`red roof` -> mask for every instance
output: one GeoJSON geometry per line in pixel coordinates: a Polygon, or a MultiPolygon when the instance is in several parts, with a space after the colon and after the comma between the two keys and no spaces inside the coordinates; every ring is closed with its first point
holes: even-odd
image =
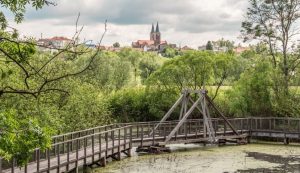
{"type": "MultiPolygon", "coordinates": [[[[155,44],[154,40],[137,40],[138,41],[134,43],[136,44],[141,45],[154,45],[155,44]]],[[[160,44],[167,44],[167,41],[161,41],[160,44]]]]}
{"type": "Polygon", "coordinates": [[[139,40],[136,42],[140,45],[153,45],[154,43],[154,41],[152,40],[139,40]]]}
{"type": "Polygon", "coordinates": [[[71,40],[65,37],[54,37],[49,40],[63,41],[71,41],[71,40]]]}
{"type": "Polygon", "coordinates": [[[52,37],[54,38],[48,38],[40,39],[37,41],[41,42],[54,41],[70,41],[72,40],[65,37],[52,37]]]}

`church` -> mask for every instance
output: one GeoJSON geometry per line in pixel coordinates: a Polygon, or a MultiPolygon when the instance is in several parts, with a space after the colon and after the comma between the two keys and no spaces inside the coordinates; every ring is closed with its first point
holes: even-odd
{"type": "Polygon", "coordinates": [[[167,41],[162,41],[161,38],[161,34],[159,28],[159,26],[158,21],[155,29],[153,24],[152,23],[152,28],[150,34],[150,40],[137,40],[137,41],[132,43],[132,47],[135,48],[139,48],[144,50],[145,51],[162,51],[165,47],[167,45],[167,41]]]}

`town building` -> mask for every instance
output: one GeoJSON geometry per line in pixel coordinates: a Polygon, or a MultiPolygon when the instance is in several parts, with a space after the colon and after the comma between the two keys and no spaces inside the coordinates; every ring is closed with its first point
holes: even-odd
{"type": "Polygon", "coordinates": [[[250,47],[243,47],[240,45],[236,47],[232,50],[237,54],[240,54],[246,51],[250,50],[250,47]]]}
{"type": "Polygon", "coordinates": [[[161,51],[168,45],[167,41],[161,40],[161,33],[159,29],[159,25],[157,21],[156,29],[154,29],[154,25],[152,23],[152,28],[150,34],[150,40],[137,40],[137,41],[132,43],[132,48],[144,49],[142,50],[145,51],[161,51]]]}
{"type": "Polygon", "coordinates": [[[73,45],[75,42],[72,40],[65,37],[54,37],[52,38],[42,38],[37,41],[37,45],[39,46],[40,50],[45,51],[50,51],[52,52],[59,49],[63,49],[67,47],[69,45],[73,45]]]}

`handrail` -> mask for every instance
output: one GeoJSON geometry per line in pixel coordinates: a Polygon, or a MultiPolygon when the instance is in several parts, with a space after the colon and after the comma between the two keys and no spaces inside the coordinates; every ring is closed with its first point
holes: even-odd
{"type": "Polygon", "coordinates": [[[133,127],[131,126],[125,126],[123,127],[117,128],[105,131],[92,134],[84,136],[77,138],[73,138],[75,139],[68,140],[61,142],[55,143],[50,146],[54,147],[55,146],[64,144],[78,140],[84,139],[87,138],[98,135],[103,134],[104,134],[115,131],[128,128],[133,127]]]}

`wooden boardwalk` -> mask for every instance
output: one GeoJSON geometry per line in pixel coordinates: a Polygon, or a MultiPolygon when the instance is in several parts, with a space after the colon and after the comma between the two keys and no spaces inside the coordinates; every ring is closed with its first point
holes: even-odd
{"type": "MultiPolygon", "coordinates": [[[[65,172],[76,171],[79,167],[95,165],[101,166],[105,166],[107,159],[119,160],[125,156],[130,156],[133,147],[162,146],[169,144],[192,143],[206,143],[210,142],[202,125],[203,124],[202,120],[187,120],[178,131],[171,138],[166,144],[166,139],[170,133],[177,125],[179,121],[168,121],[163,123],[157,128],[155,128],[159,122],[149,122],[131,123],[115,124],[106,126],[102,126],[75,132],[54,136],[52,147],[46,151],[35,150],[29,164],[19,169],[14,161],[7,162],[0,159],[0,173],[22,173],[49,172],[65,172]]],[[[228,124],[222,119],[212,119],[212,124],[214,128],[215,143],[230,141],[231,142],[236,141],[237,143],[251,137],[267,137],[283,139],[286,143],[291,139],[300,140],[300,119],[284,118],[239,118],[237,119],[229,119],[230,123],[234,126],[238,133],[238,135],[225,125],[228,124]]]]}

